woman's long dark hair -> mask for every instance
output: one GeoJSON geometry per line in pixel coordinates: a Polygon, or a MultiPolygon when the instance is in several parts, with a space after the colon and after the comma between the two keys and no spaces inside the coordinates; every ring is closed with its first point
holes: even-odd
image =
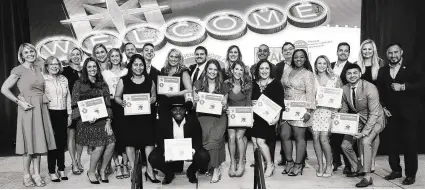
{"type": "Polygon", "coordinates": [[[91,57],[88,57],[84,62],[80,79],[83,82],[81,83],[89,84],[93,84],[89,79],[87,68],[88,63],[90,62],[94,62],[97,68],[97,73],[95,77],[95,81],[94,85],[97,87],[101,87],[101,86],[103,83],[106,84],[101,74],[101,70],[99,64],[95,58],[91,57]]]}
{"type": "Polygon", "coordinates": [[[135,54],[131,56],[130,59],[129,64],[128,62],[127,68],[129,71],[130,73],[131,71],[132,76],[134,76],[132,68],[133,64],[134,63],[136,59],[140,59],[142,62],[144,66],[144,71],[143,69],[142,76],[143,74],[145,78],[146,77],[148,76],[147,72],[146,63],[142,55],[138,54],[135,54]]]}
{"type": "Polygon", "coordinates": [[[293,54],[292,57],[291,66],[292,68],[296,68],[295,62],[294,59],[295,54],[300,51],[303,52],[304,55],[306,60],[303,65],[304,68],[312,72],[313,72],[312,67],[309,60],[307,52],[303,49],[296,49],[293,54]]]}
{"type": "Polygon", "coordinates": [[[209,65],[212,64],[216,66],[217,70],[217,75],[215,79],[215,83],[216,85],[214,91],[216,93],[221,93],[223,82],[222,70],[219,62],[215,59],[211,59],[207,61],[207,62],[204,69],[204,74],[202,78],[201,89],[198,90],[204,92],[208,91],[209,87],[207,72],[209,65]]]}
{"type": "Polygon", "coordinates": [[[272,66],[273,66],[271,62],[270,62],[266,59],[264,60],[260,60],[257,64],[255,69],[255,73],[256,81],[259,81],[261,77],[260,78],[260,73],[259,71],[260,67],[262,64],[263,63],[267,63],[269,65],[270,71],[270,78],[274,79],[273,78],[275,77],[273,72],[272,71],[272,66]]]}
{"type": "Polygon", "coordinates": [[[243,75],[240,80],[240,84],[242,93],[249,91],[252,86],[252,81],[250,76],[245,71],[245,64],[241,61],[236,61],[232,66],[230,69],[232,70],[230,71],[229,70],[230,75],[229,79],[228,79],[223,83],[231,85],[230,86],[232,90],[233,86],[234,82],[235,84],[235,79],[233,74],[232,72],[236,66],[237,65],[239,65],[242,69],[243,75]]]}

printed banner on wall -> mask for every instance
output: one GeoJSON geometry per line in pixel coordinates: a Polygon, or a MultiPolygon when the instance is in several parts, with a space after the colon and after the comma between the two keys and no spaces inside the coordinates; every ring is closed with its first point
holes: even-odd
{"type": "Polygon", "coordinates": [[[92,47],[97,43],[103,43],[108,48],[121,47],[123,43],[132,42],[139,48],[145,43],[149,42],[155,44],[156,50],[153,65],[159,69],[163,67],[168,51],[172,48],[178,48],[184,55],[186,66],[194,63],[193,54],[195,47],[199,45],[205,46],[208,50],[210,58],[219,59],[224,65],[227,48],[231,45],[239,45],[245,64],[252,65],[257,61],[255,51],[260,44],[266,44],[271,47],[270,61],[276,64],[282,60],[281,47],[284,42],[288,41],[296,44],[297,48],[307,49],[311,63],[318,56],[323,54],[328,56],[332,62],[336,59],[336,52],[337,44],[344,41],[351,45],[350,61],[355,61],[359,51],[360,35],[361,1],[355,0],[265,0],[260,1],[250,0],[202,0],[198,1],[186,0],[173,1],[169,0],[61,0],[55,1],[40,0],[28,2],[30,18],[31,39],[43,59],[53,54],[61,59],[66,59],[67,52],[73,47],[81,47],[87,55],[91,55],[92,47]]]}

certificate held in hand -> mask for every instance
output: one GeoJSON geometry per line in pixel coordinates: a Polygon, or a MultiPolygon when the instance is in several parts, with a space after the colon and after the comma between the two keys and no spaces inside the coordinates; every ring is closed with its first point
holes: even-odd
{"type": "Polygon", "coordinates": [[[108,117],[108,115],[103,96],[98,98],[94,98],[77,102],[81,118],[83,122],[91,121],[95,118],[99,119],[100,118],[108,117]]]}
{"type": "Polygon", "coordinates": [[[269,123],[270,123],[274,120],[281,110],[282,109],[281,107],[266,96],[263,94],[262,94],[257,101],[257,102],[253,107],[253,112],[255,113],[269,123]]]}
{"type": "Polygon", "coordinates": [[[151,113],[150,100],[150,94],[148,93],[142,93],[138,94],[125,94],[124,93],[123,98],[126,103],[126,105],[124,109],[124,115],[140,115],[149,114],[151,113]]]}
{"type": "Polygon", "coordinates": [[[359,117],[357,114],[337,113],[335,113],[333,119],[332,117],[332,121],[331,132],[334,133],[345,134],[354,136],[354,135],[358,133],[358,129],[359,117]]]}
{"type": "Polygon", "coordinates": [[[224,96],[220,94],[216,94],[201,92],[198,93],[199,97],[199,101],[197,103],[196,108],[196,112],[203,113],[205,113],[217,115],[221,115],[222,113],[222,101],[224,97],[224,96]]]}
{"type": "Polygon", "coordinates": [[[164,76],[158,76],[158,94],[162,94],[171,93],[180,92],[180,77],[164,76]]]}
{"type": "Polygon", "coordinates": [[[165,160],[166,162],[171,161],[185,161],[192,160],[192,139],[190,138],[184,138],[180,139],[164,139],[164,154],[165,160]]]}
{"type": "Polygon", "coordinates": [[[228,109],[230,113],[229,112],[228,119],[228,125],[232,127],[234,126],[237,127],[252,127],[253,125],[253,108],[251,107],[229,107],[228,109]]]}
{"type": "Polygon", "coordinates": [[[317,105],[318,106],[333,108],[339,108],[341,107],[341,103],[343,91],[341,88],[334,88],[322,87],[318,87],[318,90],[316,95],[317,105]]]}
{"type": "Polygon", "coordinates": [[[285,120],[296,121],[303,120],[303,117],[307,111],[306,106],[307,105],[306,101],[297,101],[285,100],[285,109],[282,114],[282,119],[285,120]]]}

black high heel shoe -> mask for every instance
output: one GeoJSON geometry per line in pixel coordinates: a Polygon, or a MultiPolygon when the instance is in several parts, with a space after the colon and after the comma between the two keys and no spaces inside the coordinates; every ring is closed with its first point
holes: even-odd
{"type": "Polygon", "coordinates": [[[97,179],[94,181],[91,180],[89,174],[89,172],[87,172],[87,176],[91,184],[100,184],[100,183],[97,179]]]}
{"type": "Polygon", "coordinates": [[[144,174],[146,178],[146,181],[149,179],[150,182],[155,183],[160,183],[161,181],[157,179],[152,179],[146,171],[145,174],[144,174]]]}
{"type": "Polygon", "coordinates": [[[291,171],[294,166],[294,161],[292,160],[288,161],[287,160],[285,168],[282,172],[282,174],[287,174],[291,171]],[[289,166],[290,163],[291,166],[289,166]]]}
{"type": "Polygon", "coordinates": [[[107,172],[105,171],[103,171],[103,173],[106,179],[103,179],[101,174],[100,176],[100,172],[99,171],[100,178],[102,183],[109,183],[108,177],[107,176],[107,172]]]}
{"type": "Polygon", "coordinates": [[[303,174],[303,170],[304,168],[302,164],[300,163],[295,163],[294,167],[292,168],[288,174],[288,176],[298,176],[298,174],[302,174],[301,175],[303,174]],[[298,166],[300,167],[295,167],[298,166]]]}

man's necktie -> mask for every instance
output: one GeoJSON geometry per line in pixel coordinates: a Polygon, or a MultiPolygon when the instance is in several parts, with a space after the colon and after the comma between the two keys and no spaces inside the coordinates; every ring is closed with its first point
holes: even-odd
{"type": "Polygon", "coordinates": [[[194,74],[193,81],[194,82],[197,80],[199,72],[199,70],[201,69],[197,68],[194,74]]]}
{"type": "Polygon", "coordinates": [[[355,103],[356,98],[355,91],[356,87],[351,87],[352,93],[352,100],[354,108],[356,109],[356,101],[355,103]]]}

